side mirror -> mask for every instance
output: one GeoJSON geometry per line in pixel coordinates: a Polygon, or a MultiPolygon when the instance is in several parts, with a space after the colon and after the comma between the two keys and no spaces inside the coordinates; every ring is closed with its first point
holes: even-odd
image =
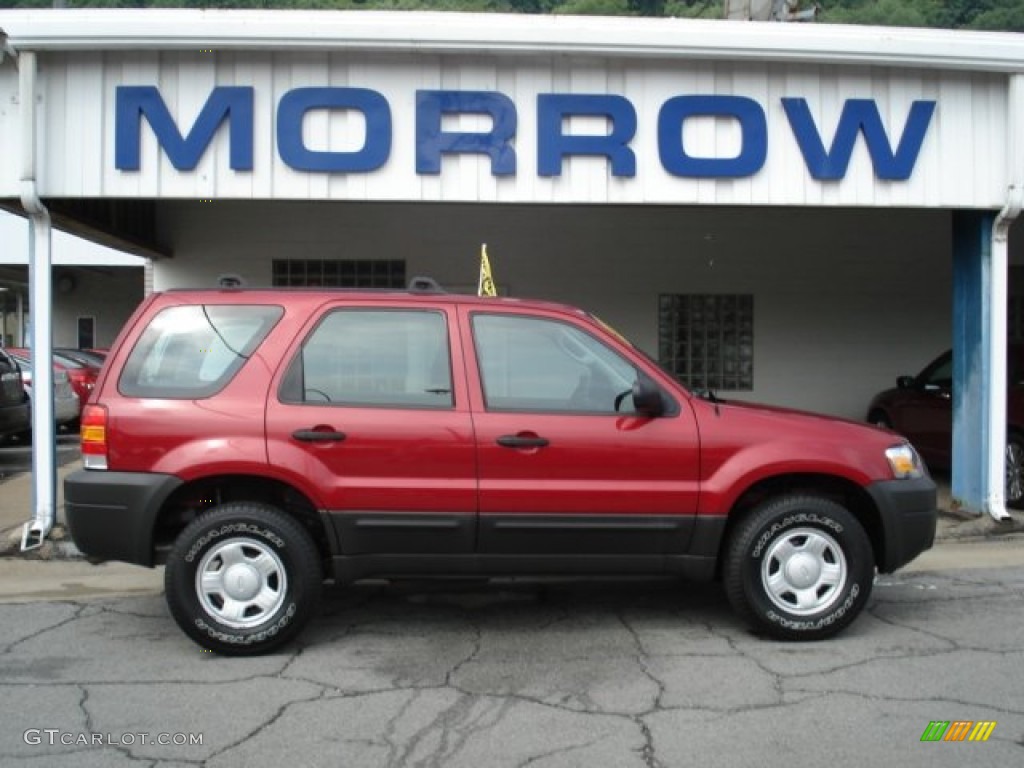
{"type": "Polygon", "coordinates": [[[913,388],[915,382],[915,378],[911,376],[899,376],[897,379],[897,387],[900,389],[909,389],[913,388]]]}
{"type": "Polygon", "coordinates": [[[632,398],[635,412],[641,415],[654,418],[663,415],[665,411],[665,403],[661,392],[654,383],[647,379],[641,378],[634,383],[632,390],[632,398]]]}

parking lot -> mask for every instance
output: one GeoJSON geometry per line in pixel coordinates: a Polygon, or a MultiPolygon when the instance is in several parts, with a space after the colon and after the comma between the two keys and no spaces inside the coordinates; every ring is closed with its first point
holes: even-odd
{"type": "MultiPolygon", "coordinates": [[[[761,766],[766,756],[795,765],[859,766],[868,763],[920,766],[1014,763],[1024,729],[1019,629],[1024,569],[1020,539],[944,541],[901,573],[877,578],[868,610],[849,630],[829,642],[802,644],[772,642],[752,634],[732,613],[720,586],[647,579],[375,582],[327,589],[317,616],[299,641],[268,657],[230,659],[207,653],[177,630],[162,597],[162,571],[117,564],[0,559],[0,760],[0,765],[126,766],[142,759],[157,765],[261,766],[281,764],[367,766],[485,766],[673,768],[688,765],[761,766]],[[949,720],[996,723],[985,744],[928,744],[920,739],[931,722],[949,720]]],[[[10,444],[0,449],[6,481],[32,468],[29,448],[10,444]]],[[[57,438],[60,464],[78,459],[74,435],[57,438]]]]}
{"type": "MultiPolygon", "coordinates": [[[[841,637],[811,645],[773,642],[754,636],[735,619],[718,587],[666,581],[586,581],[370,584],[327,592],[319,615],[300,642],[266,658],[222,658],[203,651],[176,630],[159,593],[100,598],[76,596],[0,604],[0,765],[126,766],[142,759],[153,765],[265,766],[280,765],[408,766],[673,768],[678,766],[865,765],[942,766],[1016,764],[1024,725],[1019,629],[1024,568],[910,572],[878,578],[870,609],[841,637]],[[921,743],[922,732],[935,720],[996,722],[988,743],[921,743]]],[[[68,575],[66,595],[80,591],[68,575]]],[[[35,563],[53,569],[71,564],[35,563]]]]}
{"type": "MultiPolygon", "coordinates": [[[[31,444],[14,440],[0,442],[0,484],[19,473],[32,471],[32,448],[31,444]]],[[[77,432],[58,434],[56,440],[57,453],[56,458],[58,466],[62,466],[78,460],[80,455],[79,446],[79,437],[77,432]]]]}

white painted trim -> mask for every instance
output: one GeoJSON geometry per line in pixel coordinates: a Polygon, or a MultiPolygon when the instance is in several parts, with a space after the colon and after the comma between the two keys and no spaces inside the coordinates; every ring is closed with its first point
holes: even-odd
{"type": "Polygon", "coordinates": [[[594,56],[869,65],[1012,73],[1024,71],[1024,36],[1012,33],[824,24],[790,24],[666,18],[589,17],[551,15],[346,11],[254,11],[159,9],[0,11],[0,28],[15,48],[26,50],[338,50],[423,52],[428,53],[481,52],[516,55],[590,55],[594,56]]]}
{"type": "MultiPolygon", "coordinates": [[[[989,324],[990,358],[988,402],[989,406],[984,433],[988,438],[987,454],[988,462],[985,486],[989,489],[984,503],[987,511],[997,521],[1010,520],[1005,504],[1005,432],[1007,421],[1007,367],[1005,351],[1007,347],[1008,332],[1006,312],[992,310],[987,319],[989,324]]],[[[991,307],[999,308],[1007,306],[1008,282],[1008,242],[1010,226],[1024,207],[1024,140],[1013,126],[1019,126],[1024,118],[1024,76],[1018,74],[1012,77],[1008,85],[1008,123],[1010,127],[1007,140],[1007,156],[1010,175],[1006,204],[994,222],[991,245],[991,307]]]]}

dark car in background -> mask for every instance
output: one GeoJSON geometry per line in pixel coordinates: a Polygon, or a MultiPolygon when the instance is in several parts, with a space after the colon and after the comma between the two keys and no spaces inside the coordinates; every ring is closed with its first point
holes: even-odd
{"type": "Polygon", "coordinates": [[[0,348],[0,439],[22,434],[30,429],[31,422],[29,398],[23,385],[20,367],[16,360],[0,348]]]}
{"type": "MultiPolygon", "coordinates": [[[[952,404],[953,358],[952,351],[945,351],[915,376],[898,376],[896,387],[879,393],[870,402],[867,418],[870,423],[890,429],[908,438],[931,469],[950,470],[952,463],[952,404]]],[[[1007,505],[1024,509],[1024,345],[1009,346],[1007,362],[1008,391],[1007,396],[1006,470],[1005,496],[1007,505]]]]}

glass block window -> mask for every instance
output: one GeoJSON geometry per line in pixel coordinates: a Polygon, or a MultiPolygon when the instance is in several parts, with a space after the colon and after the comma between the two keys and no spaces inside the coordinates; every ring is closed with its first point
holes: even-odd
{"type": "Polygon", "coordinates": [[[661,294],[659,301],[659,358],[663,367],[689,388],[740,391],[753,390],[753,295],[661,294]]]}
{"type": "Polygon", "coordinates": [[[289,259],[280,259],[272,261],[272,283],[274,287],[324,287],[401,289],[406,286],[406,268],[404,260],[369,260],[289,259]]]}

